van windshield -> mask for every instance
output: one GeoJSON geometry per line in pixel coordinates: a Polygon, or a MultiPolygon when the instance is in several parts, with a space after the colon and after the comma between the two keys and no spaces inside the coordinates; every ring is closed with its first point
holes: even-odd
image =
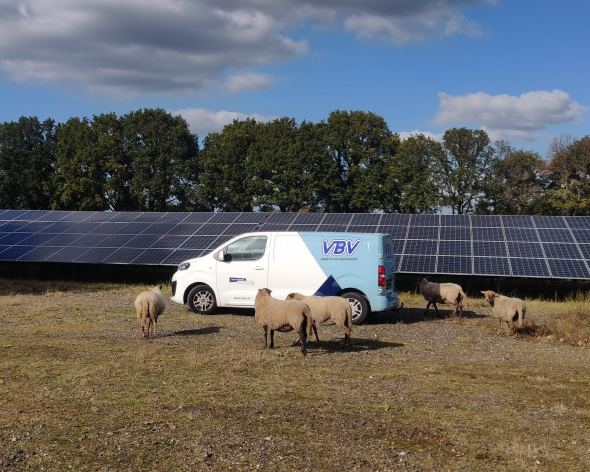
{"type": "Polygon", "coordinates": [[[225,253],[231,255],[231,260],[255,260],[259,259],[264,255],[267,241],[267,236],[249,236],[236,241],[227,246],[225,253]]]}

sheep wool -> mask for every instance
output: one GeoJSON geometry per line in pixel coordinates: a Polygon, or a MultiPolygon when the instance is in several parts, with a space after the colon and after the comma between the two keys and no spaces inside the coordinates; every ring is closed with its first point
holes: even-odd
{"type": "Polygon", "coordinates": [[[146,291],[140,293],[136,298],[134,304],[136,309],[137,317],[139,323],[144,337],[149,338],[151,334],[155,335],[158,318],[164,311],[166,306],[166,301],[160,287],[154,287],[146,291]]]}
{"type": "Polygon", "coordinates": [[[435,308],[436,312],[440,317],[436,303],[440,303],[454,305],[455,307],[454,315],[461,317],[463,308],[467,301],[467,298],[461,286],[453,283],[439,283],[429,282],[426,278],[422,278],[419,283],[419,288],[420,292],[428,303],[425,310],[425,314],[432,303],[435,308]]]}
{"type": "Polygon", "coordinates": [[[337,296],[327,296],[323,297],[317,296],[305,296],[299,293],[292,293],[287,296],[287,300],[298,300],[306,303],[309,307],[311,314],[312,321],[308,330],[310,336],[312,327],[318,342],[319,340],[316,325],[330,321],[338,326],[344,333],[344,344],[350,344],[350,339],[352,327],[352,308],[349,302],[344,298],[337,296]]]}
{"type": "Polygon", "coordinates": [[[507,297],[490,290],[480,292],[484,295],[486,300],[492,307],[492,312],[494,316],[498,318],[499,322],[498,333],[501,329],[504,322],[505,324],[505,328],[512,332],[514,331],[514,322],[517,321],[517,327],[523,327],[526,313],[526,306],[523,300],[519,298],[507,297]]]}
{"type": "Polygon", "coordinates": [[[265,339],[265,347],[267,347],[267,337],[269,327],[270,329],[270,348],[274,348],[274,331],[288,332],[294,330],[298,333],[301,344],[301,350],[304,356],[306,353],[306,343],[307,335],[306,330],[308,326],[312,321],[310,310],[307,304],[297,300],[278,300],[271,296],[271,290],[267,288],[263,288],[258,290],[255,300],[255,321],[263,327],[265,339]]]}

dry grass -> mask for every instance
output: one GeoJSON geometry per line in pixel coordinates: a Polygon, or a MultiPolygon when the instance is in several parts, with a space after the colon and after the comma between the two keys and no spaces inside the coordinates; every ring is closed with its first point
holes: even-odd
{"type": "MultiPolygon", "coordinates": [[[[306,360],[290,345],[294,335],[278,333],[276,350],[262,350],[262,332],[247,313],[197,317],[179,305],[169,305],[159,322],[160,335],[149,342],[141,338],[132,305],[135,294],[146,287],[100,284],[38,284],[0,280],[0,470],[148,471],[153,470],[309,470],[547,470],[590,471],[590,348],[523,337],[497,336],[488,310],[475,299],[465,318],[436,320],[422,317],[424,304],[412,294],[402,294],[408,308],[396,314],[382,315],[353,331],[353,350],[339,350],[341,335],[334,326],[320,330],[321,344],[311,346],[306,360]]],[[[567,305],[530,300],[529,315],[535,323],[569,311],[567,305]]]]}

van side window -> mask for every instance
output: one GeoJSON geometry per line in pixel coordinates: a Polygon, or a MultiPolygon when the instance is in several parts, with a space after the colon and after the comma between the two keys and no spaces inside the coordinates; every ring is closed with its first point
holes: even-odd
{"type": "Polygon", "coordinates": [[[249,236],[236,241],[227,246],[225,253],[231,255],[231,260],[258,260],[264,256],[267,240],[267,236],[249,236]]]}

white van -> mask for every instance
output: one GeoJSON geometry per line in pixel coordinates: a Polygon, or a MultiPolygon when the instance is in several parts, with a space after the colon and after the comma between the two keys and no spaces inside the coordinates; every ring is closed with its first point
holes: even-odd
{"type": "Polygon", "coordinates": [[[210,314],[218,307],[233,307],[252,308],[258,288],[269,287],[276,298],[283,299],[291,292],[299,292],[305,295],[340,295],[348,299],[353,308],[353,323],[358,324],[364,322],[371,311],[384,311],[396,308],[399,302],[394,285],[395,269],[393,245],[389,235],[368,233],[285,232],[258,232],[238,235],[203,257],[191,259],[181,263],[172,278],[172,301],[187,305],[195,313],[210,314]]]}

